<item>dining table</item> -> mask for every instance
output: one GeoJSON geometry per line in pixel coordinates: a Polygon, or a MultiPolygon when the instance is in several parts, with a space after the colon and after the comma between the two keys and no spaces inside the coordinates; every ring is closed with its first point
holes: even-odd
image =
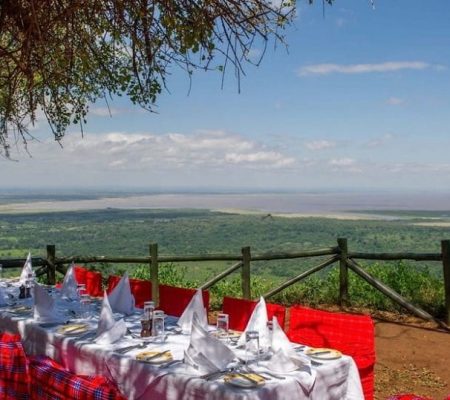
{"type": "MultiPolygon", "coordinates": [[[[83,375],[101,375],[115,382],[121,393],[129,400],[160,399],[177,400],[181,399],[192,400],[204,399],[219,400],[305,399],[314,400],[364,400],[358,369],[353,359],[343,354],[331,359],[312,358],[309,367],[282,373],[271,370],[271,355],[269,351],[254,362],[245,362],[245,349],[240,348],[230,335],[224,341],[236,355],[235,363],[225,370],[212,374],[204,374],[194,366],[185,362],[185,353],[190,343],[190,335],[180,331],[176,324],[178,319],[173,316],[165,316],[165,335],[157,338],[140,336],[141,328],[142,309],[137,309],[130,315],[114,314],[114,319],[124,319],[127,326],[127,334],[118,341],[108,344],[99,344],[94,341],[99,318],[101,298],[92,298],[88,312],[81,310],[79,301],[63,299],[54,287],[45,287],[55,300],[58,310],[67,319],[56,323],[44,323],[34,319],[32,298],[18,299],[19,288],[17,282],[2,280],[0,286],[7,297],[7,303],[0,307],[0,330],[20,334],[27,355],[47,355],[73,373],[83,375]],[[250,376],[250,381],[243,385],[229,378],[230,374],[250,376]],[[139,359],[143,351],[171,356],[167,357],[139,359]],[[253,383],[251,376],[258,377],[253,383]],[[76,329],[77,324],[84,329],[76,329]]],[[[301,355],[307,357],[308,347],[293,343],[293,349],[301,355]]],[[[209,332],[214,335],[216,328],[210,325],[209,332]]]]}

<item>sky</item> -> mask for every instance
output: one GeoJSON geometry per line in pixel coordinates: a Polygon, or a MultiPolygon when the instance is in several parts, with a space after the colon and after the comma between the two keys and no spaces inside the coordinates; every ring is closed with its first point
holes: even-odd
{"type": "MultiPolygon", "coordinates": [[[[0,187],[33,188],[104,188],[158,190],[181,188],[272,190],[389,190],[450,191],[450,23],[450,0],[374,0],[374,7],[366,0],[337,0],[323,12],[320,0],[311,6],[300,0],[294,24],[285,31],[287,47],[270,45],[260,66],[247,65],[239,84],[232,74],[226,74],[223,88],[220,72],[195,71],[191,84],[184,72],[174,69],[167,82],[170,93],[165,91],[158,99],[156,113],[148,113],[123,98],[109,102],[111,116],[102,100],[92,105],[83,139],[77,127],[71,128],[60,146],[51,139],[45,122],[40,120],[32,132],[40,141],[29,143],[29,154],[19,147],[13,151],[14,161],[1,159],[0,187]]],[[[263,48],[259,44],[251,51],[256,60],[263,48]]]]}

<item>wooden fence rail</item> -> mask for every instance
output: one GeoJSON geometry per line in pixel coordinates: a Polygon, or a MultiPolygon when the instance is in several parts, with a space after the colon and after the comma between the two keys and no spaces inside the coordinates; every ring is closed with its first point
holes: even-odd
{"type": "MultiPolygon", "coordinates": [[[[386,296],[412,313],[427,320],[434,320],[447,330],[450,325],[450,240],[441,240],[441,253],[369,253],[349,251],[346,238],[337,238],[337,247],[331,247],[320,249],[289,253],[265,253],[257,255],[252,254],[250,247],[243,247],[240,254],[174,255],[159,255],[157,243],[150,243],[148,256],[137,257],[83,256],[57,257],[55,245],[47,245],[47,258],[36,257],[32,259],[33,265],[39,267],[37,275],[46,274],[48,283],[54,284],[56,279],[56,272],[65,273],[67,265],[73,262],[84,264],[96,263],[135,264],[148,264],[152,283],[152,298],[158,305],[159,293],[158,267],[160,263],[220,261],[235,261],[231,266],[203,284],[200,288],[207,289],[237,270],[241,270],[241,285],[243,298],[251,300],[251,264],[255,261],[266,261],[322,257],[327,256],[331,257],[266,293],[264,297],[270,297],[328,266],[338,262],[340,274],[339,285],[339,303],[343,305],[349,302],[349,290],[348,270],[352,271],[386,296]],[[444,322],[438,321],[428,313],[413,305],[393,290],[368,273],[355,261],[357,259],[388,261],[393,260],[436,261],[442,263],[443,269],[443,279],[445,297],[444,302],[446,314],[444,322]]],[[[26,259],[5,259],[0,261],[3,268],[21,268],[26,259]]]]}

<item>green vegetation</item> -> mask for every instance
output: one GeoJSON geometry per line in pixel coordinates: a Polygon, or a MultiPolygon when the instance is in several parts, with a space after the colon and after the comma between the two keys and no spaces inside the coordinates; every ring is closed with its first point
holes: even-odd
{"type": "MultiPolygon", "coordinates": [[[[387,221],[375,220],[338,220],[322,218],[284,218],[264,219],[257,215],[226,214],[204,210],[121,210],[112,209],[97,211],[0,215],[0,258],[25,257],[28,250],[35,256],[45,256],[45,245],[56,244],[58,256],[84,255],[135,256],[148,256],[148,242],[158,242],[160,255],[239,254],[242,246],[251,246],[252,254],[283,252],[291,252],[335,246],[337,237],[347,237],[351,251],[375,252],[440,252],[440,240],[450,237],[448,228],[414,225],[405,219],[387,221]]],[[[441,263],[387,262],[383,263],[363,263],[367,270],[416,304],[437,315],[442,315],[444,300],[441,263]]],[[[297,284],[276,296],[274,300],[288,304],[297,303],[312,304],[335,303],[338,295],[338,269],[334,266],[297,284]]],[[[319,263],[323,258],[300,260],[284,260],[265,262],[252,262],[252,293],[255,297],[266,292],[282,282],[319,263]]],[[[205,262],[162,265],[160,273],[162,282],[179,286],[196,287],[232,264],[224,262],[205,262]]],[[[380,295],[351,272],[350,277],[350,296],[353,306],[373,306],[379,309],[398,309],[388,299],[380,295]]],[[[238,272],[211,288],[213,308],[219,308],[223,295],[241,296],[240,276],[238,272]]],[[[148,265],[95,265],[106,274],[128,270],[131,276],[145,278],[148,273],[148,265]]]]}

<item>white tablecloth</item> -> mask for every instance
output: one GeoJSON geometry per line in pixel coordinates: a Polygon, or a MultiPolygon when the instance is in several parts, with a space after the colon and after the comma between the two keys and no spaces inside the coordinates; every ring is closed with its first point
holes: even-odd
{"type": "MultiPolygon", "coordinates": [[[[345,356],[337,360],[327,361],[314,367],[317,375],[314,385],[309,392],[301,384],[301,380],[296,373],[287,374],[284,380],[274,378],[267,381],[262,387],[255,389],[242,389],[229,386],[220,379],[209,381],[199,379],[196,371],[181,363],[164,368],[136,361],[134,356],[143,349],[132,350],[124,356],[114,352],[114,349],[141,342],[141,340],[128,337],[113,345],[101,346],[93,343],[88,339],[80,340],[75,337],[67,337],[56,333],[57,327],[45,328],[33,321],[32,316],[14,316],[7,312],[5,308],[0,308],[0,331],[20,332],[27,353],[32,355],[43,354],[51,357],[73,372],[79,374],[100,374],[115,381],[124,395],[130,400],[157,399],[187,399],[235,400],[246,399],[250,400],[271,399],[347,400],[364,400],[358,371],[352,358],[345,356]]],[[[171,350],[174,359],[182,359],[184,351],[189,343],[189,335],[168,335],[165,343],[150,343],[146,349],[171,350]]],[[[137,314],[126,319],[128,325],[133,329],[139,328],[139,314],[137,314]]],[[[58,301],[58,306],[63,309],[74,308],[76,304],[58,301]]],[[[92,327],[96,326],[95,318],[91,321],[92,327]]]]}

